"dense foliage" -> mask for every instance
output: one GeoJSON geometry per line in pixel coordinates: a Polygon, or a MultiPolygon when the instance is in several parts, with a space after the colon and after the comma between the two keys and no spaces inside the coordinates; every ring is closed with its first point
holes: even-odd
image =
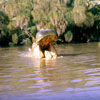
{"type": "Polygon", "coordinates": [[[47,29],[51,28],[52,29],[56,29],[59,39],[57,39],[61,42],[83,42],[100,41],[100,1],[98,0],[94,1],[96,0],[0,0],[0,46],[4,46],[9,45],[9,46],[26,44],[31,44],[34,39],[33,36],[35,37],[38,30],[39,31],[41,29],[47,29]]]}

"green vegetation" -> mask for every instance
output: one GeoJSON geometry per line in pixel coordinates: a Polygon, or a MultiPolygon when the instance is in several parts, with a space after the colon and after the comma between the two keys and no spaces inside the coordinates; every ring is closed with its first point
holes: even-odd
{"type": "Polygon", "coordinates": [[[41,29],[47,29],[51,28],[52,29],[56,29],[59,39],[57,39],[61,42],[87,42],[100,41],[100,5],[99,7],[100,2],[99,0],[93,1],[95,0],[0,0],[0,46],[6,46],[23,45],[23,44],[27,45],[32,43],[32,39],[33,41],[35,40],[31,37],[34,36],[35,38],[37,31],[39,31],[41,29]]]}

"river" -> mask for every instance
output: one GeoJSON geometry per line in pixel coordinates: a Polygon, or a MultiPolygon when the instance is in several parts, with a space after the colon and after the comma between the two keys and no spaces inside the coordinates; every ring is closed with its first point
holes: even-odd
{"type": "Polygon", "coordinates": [[[23,47],[25,46],[19,47],[0,48],[0,100],[99,100],[100,98],[100,48],[97,43],[86,43],[82,44],[65,44],[55,45],[56,48],[59,55],[57,59],[49,60],[44,59],[40,60],[30,56],[29,53],[28,48],[30,47],[23,47]]]}

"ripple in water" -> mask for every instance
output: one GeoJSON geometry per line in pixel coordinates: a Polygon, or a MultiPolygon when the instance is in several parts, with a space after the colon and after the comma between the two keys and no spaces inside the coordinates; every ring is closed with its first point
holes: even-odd
{"type": "Polygon", "coordinates": [[[99,59],[100,59],[99,49],[97,48],[97,44],[93,43],[95,44],[85,44],[59,45],[57,48],[59,56],[60,55],[57,59],[53,60],[49,60],[41,59],[43,60],[35,59],[32,56],[31,50],[27,52],[28,48],[21,47],[9,48],[0,50],[0,100],[55,100],[99,100],[100,96],[100,69],[99,67],[100,63],[99,59]]]}

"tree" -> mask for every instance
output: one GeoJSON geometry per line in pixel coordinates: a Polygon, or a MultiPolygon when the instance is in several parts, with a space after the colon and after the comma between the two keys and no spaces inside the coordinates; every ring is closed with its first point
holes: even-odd
{"type": "MultiPolygon", "coordinates": [[[[18,1],[14,0],[8,0],[5,4],[5,5],[6,6],[2,7],[2,11],[6,14],[8,15],[9,21],[10,21],[8,27],[7,25],[9,35],[13,38],[10,39],[12,39],[12,43],[10,43],[10,44],[14,43],[12,44],[20,44],[23,40],[24,39],[29,40],[26,38],[30,38],[28,36],[28,32],[27,34],[26,29],[28,29],[28,28],[32,26],[30,25],[34,25],[33,19],[31,14],[32,8],[33,0],[30,0],[30,3],[29,0],[16,0],[18,1]]],[[[34,28],[30,29],[33,30],[33,29],[34,28]]]]}
{"type": "Polygon", "coordinates": [[[42,0],[37,0],[34,4],[34,11],[32,13],[33,16],[37,26],[38,31],[39,30],[43,28],[45,29],[46,28],[52,28],[52,27],[56,29],[59,36],[63,34],[65,32],[68,22],[66,21],[65,14],[67,9],[66,6],[66,2],[68,1],[64,0],[44,0],[40,1],[42,0]]]}
{"type": "Polygon", "coordinates": [[[38,29],[38,31],[41,29],[46,29],[51,28],[56,29],[58,35],[60,39],[61,39],[65,42],[77,42],[83,41],[81,42],[94,41],[99,41],[100,39],[100,5],[99,7],[100,2],[99,0],[93,1],[95,0],[0,0],[0,46],[2,42],[4,46],[9,44],[12,45],[18,45],[23,43],[23,41],[26,41],[26,44],[31,41],[33,36],[35,37],[38,29]]]}

